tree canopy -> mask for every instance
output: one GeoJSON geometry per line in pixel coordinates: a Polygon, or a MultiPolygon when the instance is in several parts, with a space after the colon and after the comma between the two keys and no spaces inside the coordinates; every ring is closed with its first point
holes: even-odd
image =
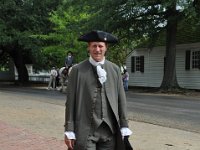
{"type": "Polygon", "coordinates": [[[9,0],[0,4],[0,11],[1,15],[0,20],[1,41],[0,44],[3,51],[8,53],[13,57],[16,50],[24,55],[42,59],[38,60],[34,60],[34,64],[41,64],[36,67],[47,67],[53,65],[62,66],[64,62],[63,58],[65,57],[67,51],[72,51],[74,54],[77,61],[78,62],[87,57],[86,45],[80,42],[77,42],[77,38],[82,34],[95,29],[102,30],[113,33],[119,37],[120,43],[109,50],[108,58],[119,65],[123,65],[128,54],[137,46],[148,42],[148,47],[153,47],[160,39],[161,34],[165,38],[166,52],[166,70],[163,79],[162,88],[166,88],[169,89],[179,87],[176,79],[175,60],[176,53],[177,29],[181,27],[185,22],[189,20],[194,23],[193,29],[200,25],[199,17],[200,13],[200,4],[199,0],[122,0],[103,0],[99,1],[87,0],[63,0],[57,1],[47,0],[43,1],[35,0],[29,0],[21,1],[9,0]],[[32,53],[30,55],[30,49],[32,53]]]}
{"type": "Polygon", "coordinates": [[[81,29],[82,27],[81,22],[87,21],[87,19],[91,16],[83,11],[86,9],[84,6],[82,12],[78,12],[75,8],[65,4],[66,5],[60,6],[58,10],[51,13],[51,15],[49,19],[54,26],[53,25],[52,31],[47,34],[39,34],[32,37],[34,37],[42,40],[44,44],[43,45],[42,50],[43,54],[47,57],[47,60],[55,60],[52,62],[61,67],[64,65],[64,59],[68,51],[71,51],[76,58],[75,58],[78,63],[80,61],[87,57],[87,52],[81,43],[77,41],[78,36],[80,36],[81,29]]]}
{"type": "MultiPolygon", "coordinates": [[[[183,0],[153,0],[149,1],[143,0],[121,0],[117,1],[109,0],[107,1],[98,1],[96,5],[93,5],[92,10],[93,12],[96,11],[95,17],[91,23],[91,25],[98,27],[103,27],[103,29],[108,30],[112,32],[117,33],[119,37],[135,41],[136,45],[142,43],[147,40],[150,41],[148,47],[154,47],[156,42],[158,41],[159,35],[163,32],[165,32],[166,59],[165,70],[161,87],[162,89],[169,90],[179,88],[179,86],[176,77],[176,51],[177,29],[179,25],[183,22],[187,20],[193,20],[194,24],[193,28],[200,23],[198,18],[199,12],[199,1],[183,0]],[[99,10],[97,7],[94,6],[99,6],[99,10]]],[[[86,1],[89,3],[92,1],[88,0],[86,1]]]]}
{"type": "Polygon", "coordinates": [[[0,48],[2,52],[0,55],[1,58],[5,57],[5,55],[9,55],[12,59],[17,69],[19,76],[19,82],[23,83],[28,81],[28,74],[26,69],[25,64],[30,63],[36,63],[39,59],[40,54],[38,50],[40,41],[31,38],[31,35],[36,34],[46,33],[51,31],[51,23],[48,19],[50,12],[56,9],[56,8],[60,2],[59,0],[46,0],[42,1],[36,0],[8,0],[0,2],[0,33],[1,31],[0,40],[0,48]]]}

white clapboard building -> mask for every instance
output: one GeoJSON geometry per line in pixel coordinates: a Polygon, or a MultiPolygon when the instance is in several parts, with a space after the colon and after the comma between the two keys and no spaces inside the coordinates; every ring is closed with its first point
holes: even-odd
{"type": "MultiPolygon", "coordinates": [[[[158,46],[160,47],[155,47],[151,49],[146,48],[142,48],[134,49],[128,56],[126,60],[126,66],[130,76],[129,81],[129,86],[138,87],[160,87],[160,86],[162,82],[164,70],[165,50],[165,46],[158,46]]],[[[200,41],[199,43],[181,44],[176,46],[176,69],[177,79],[180,87],[190,89],[200,89],[200,41]]]]}

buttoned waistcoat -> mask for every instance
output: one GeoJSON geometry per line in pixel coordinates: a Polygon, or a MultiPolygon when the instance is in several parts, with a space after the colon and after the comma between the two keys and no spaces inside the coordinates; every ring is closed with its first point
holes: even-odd
{"type": "MultiPolygon", "coordinates": [[[[76,141],[75,150],[85,150],[86,141],[90,131],[93,117],[92,110],[92,105],[97,91],[96,87],[97,83],[97,80],[95,76],[93,71],[92,66],[89,61],[90,60],[86,60],[73,67],[70,73],[69,78],[67,89],[67,95],[65,115],[65,131],[73,131],[76,136],[76,141]]],[[[117,128],[124,127],[128,127],[126,109],[126,98],[123,86],[121,74],[119,67],[106,59],[104,66],[105,71],[106,69],[107,75],[107,79],[105,83],[105,92],[107,99],[114,114],[115,119],[117,123],[117,128]]],[[[123,149],[118,146],[119,150],[123,149]]]]}

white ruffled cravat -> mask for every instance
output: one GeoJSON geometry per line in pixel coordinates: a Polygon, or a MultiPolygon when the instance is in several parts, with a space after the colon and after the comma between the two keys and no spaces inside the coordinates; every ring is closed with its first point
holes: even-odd
{"type": "Polygon", "coordinates": [[[99,78],[98,78],[101,84],[104,84],[102,83],[106,82],[107,77],[106,76],[107,74],[105,70],[99,65],[97,67],[97,74],[99,78]]]}
{"type": "Polygon", "coordinates": [[[94,66],[97,68],[97,74],[99,78],[98,78],[101,84],[104,84],[102,83],[106,82],[107,77],[107,73],[106,72],[102,67],[102,65],[103,65],[105,61],[105,56],[102,61],[98,62],[96,62],[90,55],[89,60],[89,62],[94,66]]]}

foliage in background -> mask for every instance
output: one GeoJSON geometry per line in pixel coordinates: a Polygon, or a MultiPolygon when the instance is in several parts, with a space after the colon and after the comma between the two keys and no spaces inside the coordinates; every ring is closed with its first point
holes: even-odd
{"type": "MultiPolygon", "coordinates": [[[[194,23],[194,29],[199,25],[200,4],[199,0],[153,0],[149,1],[145,0],[102,0],[98,1],[90,0],[34,0],[9,0],[0,2],[0,33],[0,49],[11,56],[18,67],[19,72],[24,73],[24,67],[19,67],[23,64],[32,62],[36,68],[43,69],[55,66],[59,67],[64,65],[64,58],[66,55],[67,51],[72,51],[75,56],[76,62],[79,62],[87,57],[86,44],[76,40],[82,34],[95,29],[109,32],[119,37],[120,43],[114,46],[111,45],[108,52],[108,58],[120,66],[125,63],[126,56],[134,49],[134,47],[147,41],[149,47],[153,47],[160,40],[160,36],[165,38],[166,52],[166,56],[168,56],[168,52],[173,52],[172,55],[174,59],[175,53],[176,37],[177,25],[183,24],[188,20],[194,23]],[[175,32],[171,32],[173,28],[175,32]]],[[[174,63],[173,59],[167,60],[168,66],[166,73],[175,72],[174,68],[170,68],[171,62],[174,63]]],[[[184,31],[184,26],[182,28],[184,31]]],[[[172,78],[168,76],[167,78],[172,78]]]]}
{"type": "MultiPolygon", "coordinates": [[[[175,64],[176,60],[176,41],[178,25],[183,21],[188,20],[196,20],[195,25],[199,23],[198,17],[197,17],[199,10],[199,1],[195,0],[153,0],[149,1],[143,0],[122,0],[116,1],[112,0],[102,1],[97,1],[93,2],[90,0],[85,0],[85,3],[92,5],[90,12],[97,14],[91,20],[88,24],[92,27],[103,28],[103,29],[117,34],[120,38],[132,40],[137,45],[141,44],[145,41],[148,41],[148,47],[150,48],[154,47],[157,41],[159,41],[160,33],[164,33],[165,38],[166,54],[165,53],[166,59],[165,70],[161,87],[163,89],[175,89],[179,87],[176,77],[176,69],[175,64]],[[96,3],[93,5],[91,4],[96,3]]],[[[122,50],[124,45],[128,44],[123,41],[123,43],[121,48],[122,50]]],[[[120,57],[123,51],[118,51],[120,57]]],[[[134,47],[136,45],[131,45],[134,47]]]]}
{"type": "Polygon", "coordinates": [[[76,7],[72,7],[68,1],[64,2],[62,6],[60,6],[58,10],[51,13],[51,17],[49,19],[53,25],[52,32],[49,33],[45,35],[40,35],[32,36],[42,40],[44,43],[42,50],[43,55],[47,56],[46,57],[49,65],[56,65],[61,68],[64,64],[64,60],[67,54],[70,50],[73,54],[77,63],[81,61],[87,57],[87,52],[85,43],[84,43],[77,41],[78,37],[81,35],[81,31],[83,31],[84,25],[82,25],[83,22],[87,22],[91,15],[87,13],[88,6],[82,6],[81,12],[77,10],[76,7]]]}
{"type": "Polygon", "coordinates": [[[44,56],[40,52],[40,45],[41,41],[31,38],[31,35],[36,34],[45,34],[51,31],[51,23],[48,19],[49,13],[56,9],[59,4],[61,0],[15,0],[1,0],[0,7],[0,33],[1,31],[0,38],[0,49],[4,52],[0,56],[2,59],[6,55],[10,57],[14,63],[17,69],[19,82],[21,84],[28,82],[28,74],[26,69],[25,64],[33,63],[40,67],[45,67],[43,60],[44,56]]]}

